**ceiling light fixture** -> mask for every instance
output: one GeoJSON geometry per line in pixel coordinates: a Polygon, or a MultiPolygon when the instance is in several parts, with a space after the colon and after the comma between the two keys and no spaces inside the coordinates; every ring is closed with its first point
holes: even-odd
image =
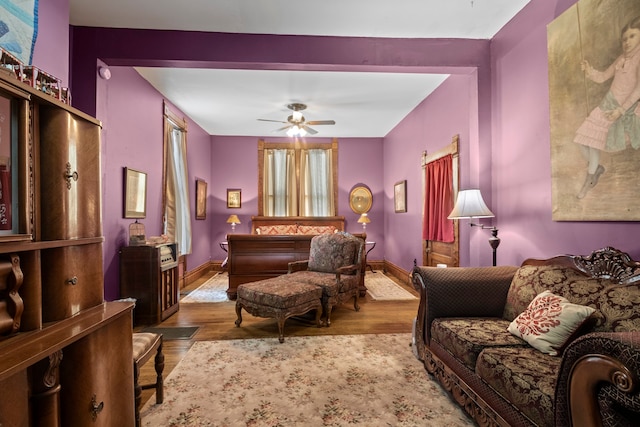
{"type": "Polygon", "coordinates": [[[301,112],[296,110],[297,111],[293,111],[292,115],[293,121],[297,122],[301,122],[304,119],[302,114],[301,112]]]}
{"type": "Polygon", "coordinates": [[[295,126],[290,127],[286,132],[289,137],[302,137],[306,136],[307,133],[305,129],[297,125],[293,125],[295,126]]]}

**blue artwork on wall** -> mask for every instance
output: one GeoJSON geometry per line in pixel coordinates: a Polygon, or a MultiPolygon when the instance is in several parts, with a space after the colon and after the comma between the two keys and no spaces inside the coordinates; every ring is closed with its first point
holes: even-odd
{"type": "Polygon", "coordinates": [[[38,0],[0,0],[0,46],[16,57],[26,65],[31,65],[32,61],[33,51],[37,37],[38,23],[38,0]]]}

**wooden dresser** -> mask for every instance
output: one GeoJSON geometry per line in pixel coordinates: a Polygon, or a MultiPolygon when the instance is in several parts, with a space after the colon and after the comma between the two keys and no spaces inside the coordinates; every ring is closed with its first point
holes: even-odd
{"type": "Polygon", "coordinates": [[[134,400],[132,354],[132,302],[104,302],[101,203],[100,122],[40,91],[0,72],[0,180],[0,391],[0,426],[134,426],[134,400]]]}

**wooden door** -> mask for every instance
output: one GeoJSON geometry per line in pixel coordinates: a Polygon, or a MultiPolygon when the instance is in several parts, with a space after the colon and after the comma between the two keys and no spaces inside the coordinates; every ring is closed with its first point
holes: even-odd
{"type": "MultiPolygon", "coordinates": [[[[454,222],[454,241],[450,243],[427,240],[423,240],[423,265],[437,267],[435,266],[445,265],[449,267],[455,267],[459,266],[459,225],[457,219],[454,222]]],[[[453,162],[453,194],[456,194],[458,190],[459,174],[459,135],[455,135],[450,144],[432,154],[427,154],[423,155],[422,165],[423,175],[423,190],[425,185],[424,179],[424,171],[426,165],[447,155],[451,154],[453,162]]]]}

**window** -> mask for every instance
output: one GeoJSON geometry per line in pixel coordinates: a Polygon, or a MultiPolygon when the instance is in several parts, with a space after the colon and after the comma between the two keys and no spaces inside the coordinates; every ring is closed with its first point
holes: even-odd
{"type": "Polygon", "coordinates": [[[186,121],[171,112],[165,103],[164,108],[164,149],[163,208],[164,212],[163,221],[164,233],[172,240],[178,243],[178,248],[180,255],[191,254],[191,238],[190,207],[188,187],[187,152],[187,136],[186,121]]]}
{"type": "Polygon", "coordinates": [[[336,216],[337,184],[337,140],[333,139],[332,143],[305,143],[298,141],[291,143],[266,143],[260,139],[258,143],[258,165],[259,169],[258,202],[258,214],[266,216],[305,216],[309,217],[336,216]]]}

